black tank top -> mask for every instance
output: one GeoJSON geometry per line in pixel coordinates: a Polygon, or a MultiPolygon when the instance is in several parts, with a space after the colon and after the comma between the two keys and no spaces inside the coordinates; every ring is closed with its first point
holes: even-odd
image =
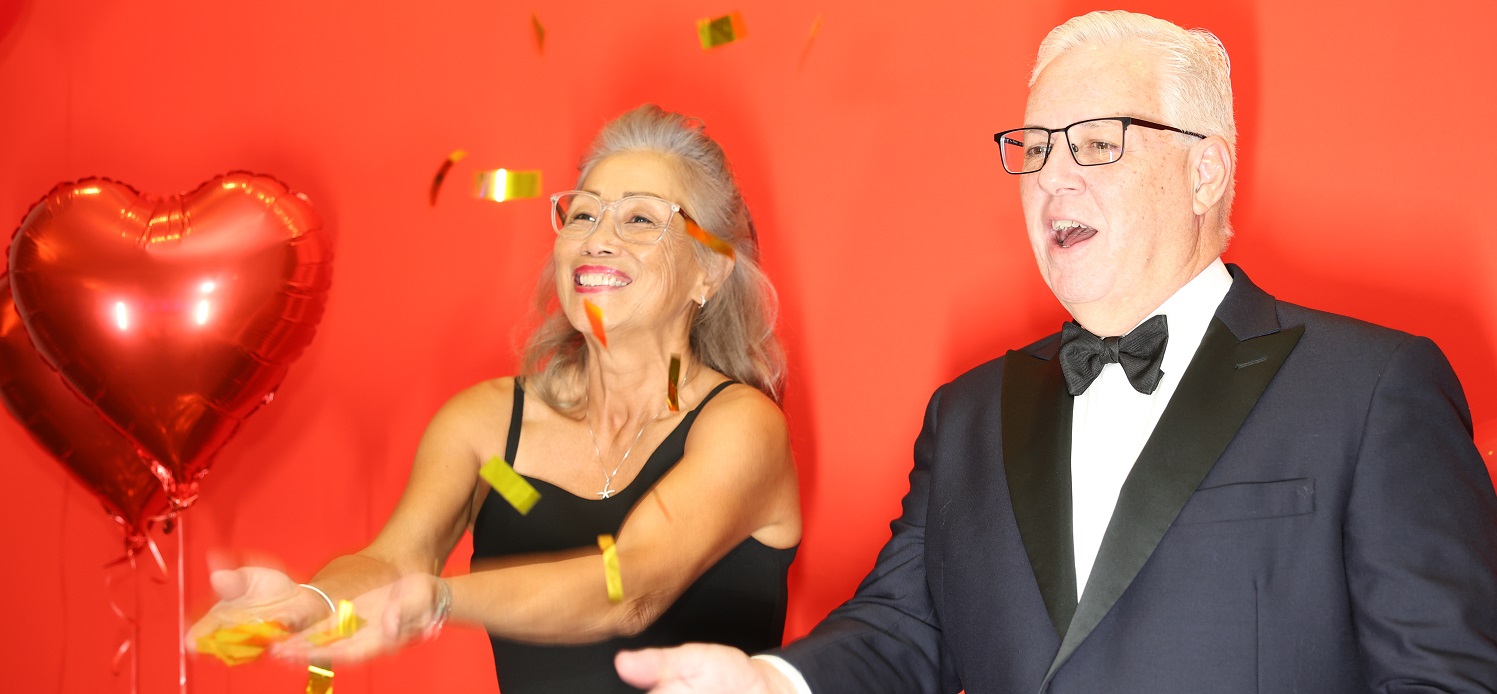
{"type": "MultiPolygon", "coordinates": [[[[705,642],[726,644],[752,653],[781,645],[787,598],[786,576],[796,548],[774,549],[750,537],[733,549],[695,581],[658,620],[637,635],[583,645],[538,645],[490,636],[501,694],[639,692],[619,679],[612,663],[618,650],[705,642]]],[[[487,494],[473,525],[473,561],[540,552],[596,546],[598,534],[617,534],[630,510],[682,457],[687,434],[701,409],[732,381],[715,387],[696,409],[689,412],[647,460],[637,477],[615,496],[601,500],[581,498],[543,480],[526,477],[542,497],[524,517],[495,493],[487,494]]],[[[524,400],[524,390],[517,379],[505,458],[514,464],[520,434],[524,400]]]]}

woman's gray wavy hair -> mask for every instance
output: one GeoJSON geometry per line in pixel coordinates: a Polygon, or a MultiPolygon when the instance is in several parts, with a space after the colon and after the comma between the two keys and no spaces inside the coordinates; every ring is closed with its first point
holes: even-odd
{"type": "MultiPolygon", "coordinates": [[[[1153,50],[1159,57],[1160,116],[1167,124],[1194,132],[1219,136],[1226,140],[1235,170],[1237,131],[1233,109],[1233,95],[1230,77],[1230,59],[1221,41],[1206,29],[1186,29],[1167,21],[1143,14],[1115,10],[1093,12],[1073,18],[1052,30],[1040,45],[1029,83],[1032,88],[1043,69],[1057,56],[1078,46],[1110,46],[1136,42],[1153,50]]],[[[1228,188],[1223,201],[1222,230],[1230,237],[1230,210],[1235,190],[1235,181],[1228,188]]]]}
{"type": "MultiPolygon", "coordinates": [[[[686,194],[681,206],[699,226],[733,245],[737,259],[734,267],[713,298],[693,319],[689,340],[693,358],[727,376],[756,388],[778,403],[781,399],[786,369],[784,353],[774,331],[778,308],[777,294],[760,267],[757,237],[751,218],[721,147],[705,133],[701,121],[648,104],[628,111],[604,126],[579,164],[579,188],[597,163],[622,152],[647,151],[667,155],[674,165],[686,194]]],[[[536,308],[544,318],[523,347],[521,371],[529,389],[558,410],[571,410],[580,404],[562,393],[563,384],[577,383],[588,359],[584,338],[559,308],[555,278],[555,258],[548,262],[536,289],[536,308]]],[[[700,262],[709,262],[715,253],[700,243],[691,243],[700,262]]]]}

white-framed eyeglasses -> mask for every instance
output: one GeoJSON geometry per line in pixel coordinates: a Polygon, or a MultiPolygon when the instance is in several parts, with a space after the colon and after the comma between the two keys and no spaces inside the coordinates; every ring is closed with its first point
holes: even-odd
{"type": "Polygon", "coordinates": [[[576,239],[586,238],[596,229],[605,213],[612,211],[615,231],[622,240],[634,243],[650,244],[658,242],[677,214],[687,221],[691,219],[678,204],[651,195],[630,195],[611,202],[604,202],[600,196],[586,191],[573,190],[552,194],[551,199],[551,218],[553,229],[561,238],[576,239]]]}

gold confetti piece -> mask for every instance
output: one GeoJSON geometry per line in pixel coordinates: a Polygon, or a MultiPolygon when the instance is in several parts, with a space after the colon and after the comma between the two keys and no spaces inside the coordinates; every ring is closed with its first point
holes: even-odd
{"type": "Polygon", "coordinates": [[[686,224],[686,233],[692,238],[706,246],[711,250],[732,259],[736,259],[736,253],[733,246],[720,237],[705,230],[688,218],[686,224]]]}
{"type": "Polygon", "coordinates": [[[260,657],[269,645],[287,638],[291,635],[284,625],[273,621],[249,623],[220,628],[208,635],[199,637],[196,643],[198,652],[217,657],[227,665],[232,666],[252,661],[260,657]]]}
{"type": "Polygon", "coordinates": [[[330,644],[353,635],[366,624],[365,620],[356,615],[353,603],[347,600],[340,600],[338,604],[336,623],[333,627],[320,632],[309,635],[307,641],[318,647],[330,644]]]}
{"type": "Polygon", "coordinates": [[[332,694],[334,673],[330,662],[322,661],[314,661],[308,665],[308,681],[305,694],[332,694]]]}
{"type": "Polygon", "coordinates": [[[253,637],[267,640],[271,642],[281,640],[290,636],[289,630],[278,621],[252,623],[241,625],[239,630],[253,637]]]}
{"type": "Polygon", "coordinates": [[[466,157],[466,152],[463,150],[454,150],[440,167],[434,178],[430,189],[429,198],[430,206],[435,206],[439,191],[445,178],[453,166],[459,161],[466,157]]]}
{"type": "Polygon", "coordinates": [[[818,14],[812,25],[808,36],[804,45],[800,60],[799,66],[803,68],[814,43],[821,29],[823,18],[823,14],[818,14]]]}
{"type": "Polygon", "coordinates": [[[522,515],[526,515],[541,497],[532,485],[499,456],[494,455],[479,469],[479,475],[485,480],[511,505],[522,515]]]}
{"type": "Polygon", "coordinates": [[[672,353],[669,368],[668,399],[668,406],[670,411],[675,412],[679,411],[678,389],[681,366],[681,359],[679,354],[672,353]]]}
{"type": "Polygon", "coordinates": [[[545,33],[545,29],[539,20],[537,14],[533,12],[531,18],[533,31],[535,38],[538,52],[543,55],[544,53],[545,33]]]}
{"type": "Polygon", "coordinates": [[[609,600],[613,603],[620,603],[623,599],[623,593],[620,569],[613,535],[604,534],[598,536],[597,541],[603,556],[605,572],[605,578],[609,600]]]}
{"type": "Polygon", "coordinates": [[[542,174],[541,170],[508,170],[502,169],[483,171],[476,173],[477,198],[499,202],[521,199],[537,198],[541,196],[542,174]]]}
{"type": "Polygon", "coordinates": [[[584,298],[584,306],[594,335],[605,348],[607,347],[607,341],[603,321],[603,314],[602,309],[588,300],[584,298]]]}
{"type": "Polygon", "coordinates": [[[741,13],[735,11],[727,15],[715,18],[701,19],[697,20],[697,30],[700,43],[703,50],[714,48],[729,43],[741,40],[746,37],[746,31],[741,13]]]}

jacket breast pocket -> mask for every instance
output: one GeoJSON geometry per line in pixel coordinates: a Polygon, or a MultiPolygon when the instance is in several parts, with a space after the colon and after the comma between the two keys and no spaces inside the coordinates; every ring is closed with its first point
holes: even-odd
{"type": "Polygon", "coordinates": [[[1300,478],[1279,481],[1237,483],[1199,489],[1193,493],[1176,520],[1176,524],[1189,524],[1273,518],[1313,513],[1315,509],[1314,478],[1300,478]]]}

